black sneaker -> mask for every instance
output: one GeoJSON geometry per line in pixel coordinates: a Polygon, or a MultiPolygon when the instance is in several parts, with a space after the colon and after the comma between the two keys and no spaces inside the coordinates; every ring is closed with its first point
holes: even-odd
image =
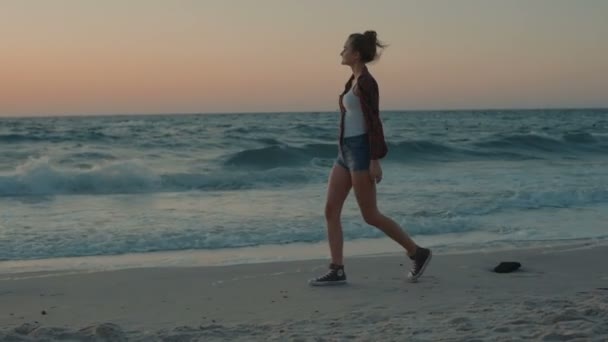
{"type": "Polygon", "coordinates": [[[326,286],[339,285],[346,284],[346,276],[344,270],[344,266],[340,265],[330,264],[329,269],[326,274],[323,275],[314,279],[309,280],[309,285],[314,286],[326,286]]]}
{"type": "Polygon", "coordinates": [[[432,253],[430,249],[425,248],[421,247],[418,247],[415,255],[409,257],[413,260],[412,268],[408,274],[408,278],[410,282],[416,282],[419,277],[423,274],[432,257],[432,253]]]}

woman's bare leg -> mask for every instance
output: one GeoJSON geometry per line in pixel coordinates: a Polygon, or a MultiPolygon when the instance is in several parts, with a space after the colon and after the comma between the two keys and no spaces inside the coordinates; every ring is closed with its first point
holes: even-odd
{"type": "Polygon", "coordinates": [[[384,232],[388,236],[402,246],[410,256],[415,254],[417,246],[414,242],[402,229],[396,222],[380,213],[377,207],[376,194],[376,185],[370,177],[368,170],[362,171],[351,172],[351,181],[362,216],[366,223],[376,227],[384,232]]]}
{"type": "Polygon", "coordinates": [[[337,164],[332,168],[328,183],[327,198],[325,208],[325,214],[328,238],[332,261],[333,264],[339,265],[343,265],[343,235],[340,216],[343,206],[352,186],[350,171],[337,164]]]}

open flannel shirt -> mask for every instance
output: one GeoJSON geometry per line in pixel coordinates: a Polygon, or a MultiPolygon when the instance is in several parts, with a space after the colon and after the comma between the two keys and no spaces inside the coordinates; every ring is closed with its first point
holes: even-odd
{"type": "MultiPolygon", "coordinates": [[[[377,83],[366,67],[356,81],[359,89],[358,95],[367,125],[371,160],[381,159],[387,154],[388,150],[383,131],[382,123],[379,114],[379,92],[377,83]]],[[[339,104],[341,113],[340,124],[340,145],[342,145],[344,137],[344,119],[346,110],[343,104],[343,97],[350,89],[354,80],[354,75],[352,75],[346,84],[344,90],[339,97],[339,104]]]]}

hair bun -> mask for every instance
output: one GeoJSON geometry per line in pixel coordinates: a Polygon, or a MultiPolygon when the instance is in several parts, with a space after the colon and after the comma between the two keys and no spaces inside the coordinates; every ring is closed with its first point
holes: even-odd
{"type": "Polygon", "coordinates": [[[368,39],[375,44],[377,39],[377,35],[376,31],[370,30],[364,32],[364,36],[368,39]]]}

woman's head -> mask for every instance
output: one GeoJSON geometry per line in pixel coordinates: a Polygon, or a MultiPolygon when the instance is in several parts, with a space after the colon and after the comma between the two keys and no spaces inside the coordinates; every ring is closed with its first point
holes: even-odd
{"type": "Polygon", "coordinates": [[[375,31],[365,31],[363,34],[359,33],[354,33],[349,36],[345,43],[343,51],[341,52],[342,60],[342,64],[351,66],[357,63],[361,63],[365,64],[373,61],[379,57],[378,48],[382,49],[386,47],[386,45],[382,43],[377,39],[377,35],[375,31]]]}

